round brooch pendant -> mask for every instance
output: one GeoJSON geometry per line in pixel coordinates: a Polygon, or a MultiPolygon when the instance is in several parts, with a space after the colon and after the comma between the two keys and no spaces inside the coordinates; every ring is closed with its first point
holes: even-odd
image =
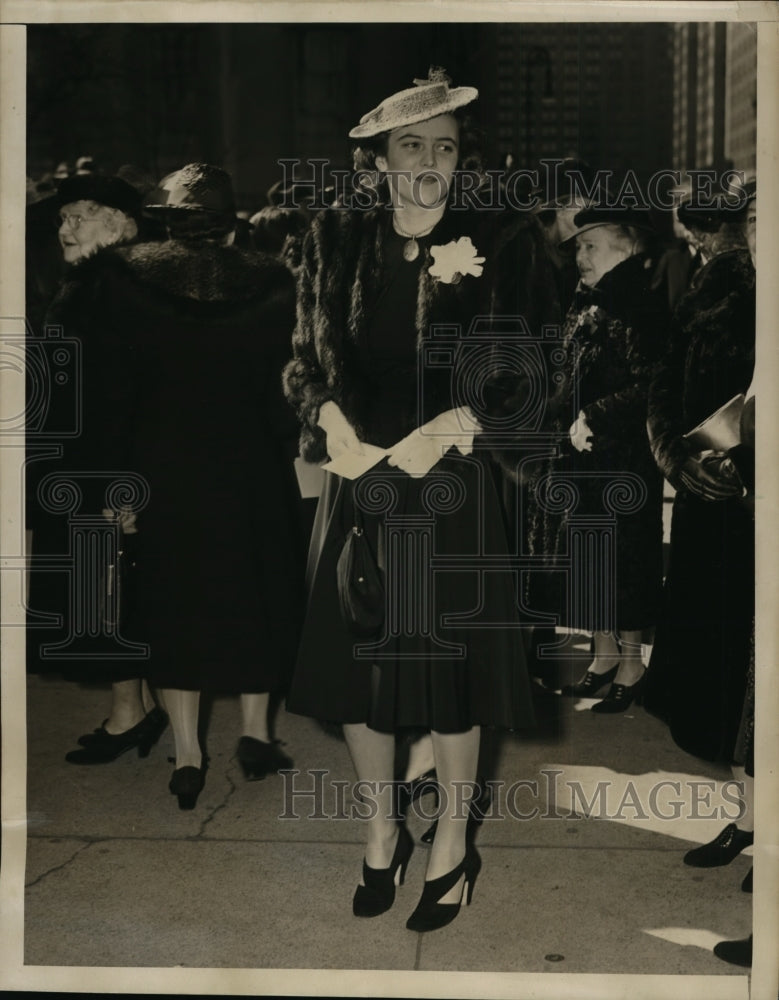
{"type": "Polygon", "coordinates": [[[406,242],[403,248],[403,256],[406,261],[411,262],[415,260],[419,255],[419,247],[416,239],[412,238],[406,242]]]}

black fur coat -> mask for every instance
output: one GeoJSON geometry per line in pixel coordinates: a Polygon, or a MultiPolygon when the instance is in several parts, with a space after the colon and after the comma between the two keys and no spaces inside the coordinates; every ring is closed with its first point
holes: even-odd
{"type": "MultiPolygon", "coordinates": [[[[288,356],[294,320],[294,280],[285,267],[269,257],[208,242],[170,241],[106,250],[74,267],[48,317],[82,344],[84,429],[77,446],[69,452],[73,468],[101,474],[125,470],[145,480],[148,496],[138,513],[136,603],[125,625],[131,639],[150,643],[149,675],[155,684],[165,687],[243,692],[272,690],[282,684],[295,652],[295,622],[300,612],[297,587],[299,535],[295,520],[297,494],[292,465],[297,422],[281,391],[281,369],[288,356]]],[[[89,513],[106,502],[94,496],[89,513]]]]}
{"type": "MultiPolygon", "coordinates": [[[[361,439],[366,439],[364,387],[359,376],[358,354],[370,312],[381,288],[384,238],[391,223],[391,212],[382,207],[364,213],[330,209],[317,216],[305,241],[298,283],[297,324],[293,342],[293,359],[286,367],[284,378],[286,392],[302,423],[301,454],[311,462],[325,459],[325,436],[317,424],[319,409],[325,401],[335,400],[361,439]]],[[[449,209],[435,230],[436,245],[469,236],[479,255],[487,257],[481,277],[466,275],[457,283],[446,283],[431,276],[426,265],[420,270],[416,319],[419,351],[433,324],[449,325],[462,339],[476,318],[491,324],[500,316],[522,316],[531,332],[557,319],[549,264],[537,223],[528,215],[449,209]]],[[[458,363],[426,385],[427,419],[451,407],[472,401],[451,396],[458,363]]]]}
{"type": "MultiPolygon", "coordinates": [[[[669,564],[645,693],[645,708],[668,722],[673,739],[684,751],[707,760],[731,763],[742,712],[754,623],[754,523],[752,511],[737,497],[713,502],[679,489],[674,499],[669,564]]],[[[648,426],[655,458],[672,485],[691,448],[682,436],[732,398],[750,388],[755,360],[755,271],[746,249],[719,254],[700,271],[676,310],[669,353],[650,390],[648,426]]],[[[743,463],[739,470],[749,479],[743,463]]]]}
{"type": "Polygon", "coordinates": [[[668,354],[651,387],[649,396],[648,427],[654,456],[665,476],[675,485],[678,472],[691,450],[683,436],[736,395],[745,392],[752,379],[755,355],[755,271],[747,250],[734,250],[714,257],[696,276],[690,289],[680,301],[674,316],[668,354]]]}
{"type": "MultiPolygon", "coordinates": [[[[553,397],[550,409],[551,427],[559,435],[559,455],[532,466],[526,489],[529,551],[533,556],[567,556],[569,543],[569,513],[547,499],[543,488],[548,476],[574,480],[581,498],[574,512],[575,516],[602,518],[609,513],[603,502],[606,483],[627,473],[644,499],[634,512],[616,515],[616,625],[621,629],[642,629],[654,623],[661,583],[662,530],[661,509],[661,478],[652,457],[646,433],[647,394],[650,382],[658,370],[667,344],[669,317],[664,290],[651,288],[653,269],[650,257],[639,253],[616,265],[593,288],[580,284],[565,320],[563,333],[567,362],[563,381],[553,397]],[[569,426],[581,410],[593,436],[591,451],[575,451],[569,440],[569,426]]],[[[568,625],[591,630],[610,625],[575,619],[560,606],[562,599],[545,595],[534,602],[563,614],[568,625]]]]}

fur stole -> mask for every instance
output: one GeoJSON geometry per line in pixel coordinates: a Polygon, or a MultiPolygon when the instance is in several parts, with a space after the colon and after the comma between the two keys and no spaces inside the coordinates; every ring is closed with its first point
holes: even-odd
{"type": "MultiPolygon", "coordinates": [[[[391,211],[382,206],[364,213],[329,208],[315,219],[304,245],[298,283],[297,326],[293,341],[293,359],[285,369],[285,390],[302,423],[301,454],[311,462],[325,459],[325,436],[317,424],[319,408],[327,400],[335,400],[360,436],[360,385],[356,356],[382,281],[384,240],[391,222],[391,211]]],[[[467,235],[480,255],[486,258],[481,277],[466,276],[456,284],[442,282],[429,275],[429,265],[433,263],[429,253],[420,271],[415,321],[418,349],[433,324],[457,325],[465,333],[475,318],[500,315],[524,315],[529,323],[538,324],[542,315],[548,318],[551,306],[539,303],[537,289],[545,286],[538,279],[537,270],[546,259],[539,228],[531,215],[448,210],[435,231],[435,245],[443,245],[467,235]]]]}
{"type": "Polygon", "coordinates": [[[99,300],[100,294],[109,295],[111,290],[154,300],[155,307],[177,315],[211,309],[223,311],[286,297],[290,300],[294,292],[294,279],[286,267],[270,256],[207,242],[166,241],[141,243],[103,249],[70,269],[50,311],[48,322],[61,322],[64,316],[77,318],[80,312],[99,300]]]}

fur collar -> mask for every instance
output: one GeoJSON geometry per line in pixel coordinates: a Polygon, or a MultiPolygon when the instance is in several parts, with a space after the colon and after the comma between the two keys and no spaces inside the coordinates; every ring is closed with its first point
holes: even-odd
{"type": "Polygon", "coordinates": [[[144,243],[118,250],[117,255],[129,268],[137,280],[174,297],[213,303],[246,302],[263,295],[287,273],[285,266],[269,256],[245,251],[234,246],[226,247],[206,242],[197,244],[180,241],[168,241],[163,243],[144,243]]]}
{"type": "Polygon", "coordinates": [[[235,305],[264,299],[277,291],[290,290],[294,279],[286,266],[271,256],[210,243],[192,244],[180,241],[138,243],[104,249],[73,266],[69,271],[60,296],[65,301],[76,302],[84,290],[111,279],[140,286],[140,294],[154,293],[158,300],[170,300],[171,304],[188,302],[192,304],[235,305]]]}

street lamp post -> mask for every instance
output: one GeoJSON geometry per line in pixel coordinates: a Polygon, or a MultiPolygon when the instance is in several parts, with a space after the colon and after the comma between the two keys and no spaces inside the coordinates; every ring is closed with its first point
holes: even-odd
{"type": "Polygon", "coordinates": [[[552,81],[552,65],[550,52],[545,46],[533,45],[523,50],[522,57],[525,61],[525,104],[524,108],[525,128],[525,164],[528,168],[535,159],[531,134],[531,128],[533,108],[533,90],[534,70],[542,65],[545,69],[545,80],[543,98],[547,99],[553,96],[552,81]]]}

